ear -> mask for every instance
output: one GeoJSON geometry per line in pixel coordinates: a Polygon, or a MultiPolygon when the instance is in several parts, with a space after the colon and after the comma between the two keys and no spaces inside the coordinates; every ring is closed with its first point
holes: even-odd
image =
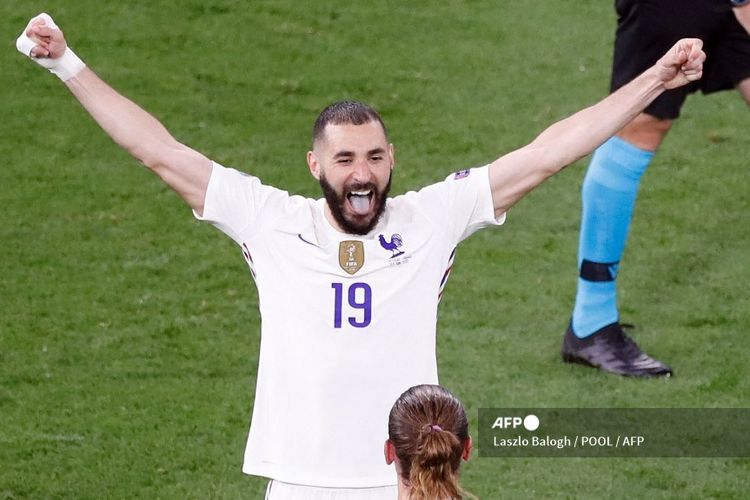
{"type": "Polygon", "coordinates": [[[321,167],[315,154],[313,151],[307,151],[307,163],[310,171],[312,175],[316,180],[320,180],[320,171],[321,167]]]}
{"type": "Polygon", "coordinates": [[[391,169],[392,171],[395,165],[395,148],[393,144],[389,142],[388,149],[388,153],[390,157],[391,169]]]}
{"type": "Polygon", "coordinates": [[[396,457],[395,447],[389,439],[384,442],[384,453],[386,464],[390,465],[395,461],[396,457]]]}
{"type": "Polygon", "coordinates": [[[473,447],[473,441],[471,437],[470,435],[464,446],[464,449],[462,453],[461,457],[464,461],[468,461],[472,451],[473,447]]]}

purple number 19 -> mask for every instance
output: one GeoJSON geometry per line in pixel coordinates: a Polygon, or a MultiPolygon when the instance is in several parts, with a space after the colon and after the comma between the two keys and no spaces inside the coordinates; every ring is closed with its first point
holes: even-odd
{"type": "MultiPolygon", "coordinates": [[[[368,326],[371,322],[372,310],[372,292],[370,286],[366,283],[361,283],[357,282],[350,285],[347,292],[348,304],[351,308],[362,310],[362,317],[351,316],[347,317],[348,323],[352,326],[358,328],[363,328],[368,326]]],[[[343,283],[331,283],[334,290],[334,328],[342,328],[343,290],[343,283]]]]}

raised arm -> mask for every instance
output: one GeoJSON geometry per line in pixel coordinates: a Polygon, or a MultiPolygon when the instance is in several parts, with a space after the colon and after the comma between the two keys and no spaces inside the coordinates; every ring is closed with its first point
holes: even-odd
{"type": "Polygon", "coordinates": [[[702,41],[697,39],[683,39],[676,43],[655,65],[628,84],[596,104],[550,126],[528,145],[503,156],[490,165],[489,174],[495,212],[498,216],[506,211],[539,184],[565,167],[591,152],[619,130],[641,112],[657,97],[666,90],[682,86],[701,77],[705,55],[702,50],[702,41]]]}
{"type": "Polygon", "coordinates": [[[135,158],[155,173],[184,199],[197,213],[202,215],[206,190],[211,173],[212,163],[207,157],[174,139],[161,123],[133,102],[116,92],[81,62],[67,45],[62,32],[45,13],[33,19],[17,42],[18,49],[61,78],[75,97],[109,136],[135,158]]]}

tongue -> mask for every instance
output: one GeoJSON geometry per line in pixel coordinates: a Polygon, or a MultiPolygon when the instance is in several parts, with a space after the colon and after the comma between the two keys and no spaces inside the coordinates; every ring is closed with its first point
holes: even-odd
{"type": "Polygon", "coordinates": [[[351,195],[349,199],[352,207],[355,213],[359,215],[366,215],[370,210],[370,201],[369,196],[351,195]]]}

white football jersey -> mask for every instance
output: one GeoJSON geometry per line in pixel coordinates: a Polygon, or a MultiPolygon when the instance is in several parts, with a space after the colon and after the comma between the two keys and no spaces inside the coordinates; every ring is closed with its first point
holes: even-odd
{"type": "Polygon", "coordinates": [[[269,477],[283,482],[326,487],[367,487],[396,484],[395,468],[385,464],[383,453],[389,410],[400,394],[413,385],[438,383],[436,356],[436,322],[439,297],[447,279],[458,243],[482,227],[502,224],[504,217],[495,220],[487,167],[458,172],[439,183],[386,200],[386,208],[377,226],[365,237],[338,232],[324,216],[325,199],[305,199],[262,184],[259,179],[214,163],[201,220],[209,221],[239,244],[258,288],[261,323],[261,340],[254,407],[243,467],[245,473],[269,477]]]}

